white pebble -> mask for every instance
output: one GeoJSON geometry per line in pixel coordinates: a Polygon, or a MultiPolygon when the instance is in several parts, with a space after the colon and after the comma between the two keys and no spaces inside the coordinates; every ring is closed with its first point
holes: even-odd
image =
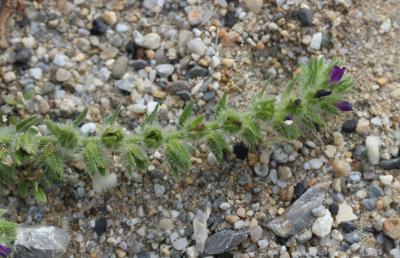
{"type": "Polygon", "coordinates": [[[391,175],[382,175],[380,176],[379,177],[379,178],[382,183],[383,184],[387,186],[391,185],[391,184],[393,180],[393,176],[391,175]]]}
{"type": "Polygon", "coordinates": [[[225,211],[226,210],[230,209],[231,207],[232,206],[228,203],[226,202],[222,202],[224,203],[221,203],[219,207],[220,209],[225,211]]]}
{"type": "Polygon", "coordinates": [[[323,163],[321,159],[312,159],[308,162],[311,168],[317,170],[315,169],[320,169],[322,167],[323,163]]]}
{"type": "Polygon", "coordinates": [[[309,45],[310,49],[315,50],[319,50],[321,46],[322,38],[322,33],[320,32],[314,34],[309,45]]]}
{"type": "Polygon", "coordinates": [[[375,165],[379,163],[380,155],[379,147],[380,143],[380,138],[376,136],[368,136],[366,139],[366,146],[367,150],[368,160],[370,164],[375,165]]]}
{"type": "Polygon", "coordinates": [[[330,212],[327,209],[326,212],[324,216],[322,217],[317,218],[313,224],[312,228],[312,232],[317,236],[321,238],[325,237],[326,236],[330,233],[333,223],[333,219],[330,212]]]}

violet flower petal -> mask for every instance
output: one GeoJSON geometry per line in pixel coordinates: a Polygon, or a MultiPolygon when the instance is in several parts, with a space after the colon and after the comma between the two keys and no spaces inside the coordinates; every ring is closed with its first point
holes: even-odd
{"type": "Polygon", "coordinates": [[[339,110],[344,112],[349,111],[353,111],[353,107],[352,103],[345,101],[341,101],[336,103],[336,106],[339,110]]]}
{"type": "Polygon", "coordinates": [[[11,249],[4,245],[0,244],[0,257],[6,258],[11,252],[11,249]]]}
{"type": "Polygon", "coordinates": [[[320,89],[322,90],[319,90],[315,93],[314,98],[319,98],[323,97],[328,96],[332,93],[331,90],[324,89],[320,89]]]}
{"type": "Polygon", "coordinates": [[[335,84],[339,82],[342,78],[346,70],[346,67],[342,67],[342,68],[338,66],[334,66],[331,71],[330,76],[329,84],[335,84]]]}

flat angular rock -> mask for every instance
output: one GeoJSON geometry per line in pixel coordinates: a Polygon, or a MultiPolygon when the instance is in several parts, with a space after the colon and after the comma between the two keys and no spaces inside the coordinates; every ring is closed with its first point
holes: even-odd
{"type": "Polygon", "coordinates": [[[205,245],[204,252],[207,254],[211,255],[223,253],[231,250],[242,242],[248,238],[249,232],[248,230],[242,230],[238,231],[230,230],[223,230],[221,231],[216,233],[208,238],[205,245]]]}
{"type": "Polygon", "coordinates": [[[399,158],[395,158],[390,160],[384,160],[380,162],[380,167],[382,167],[384,169],[389,169],[387,170],[394,169],[400,169],[400,156],[399,158]]]}
{"type": "Polygon", "coordinates": [[[70,239],[68,235],[61,229],[56,227],[50,226],[34,226],[32,227],[21,227],[17,229],[17,235],[14,247],[16,251],[15,258],[57,258],[62,257],[66,252],[70,239]]]}
{"type": "Polygon", "coordinates": [[[279,217],[274,219],[268,223],[267,227],[275,233],[275,235],[285,238],[293,236],[307,228],[312,222],[315,218],[312,214],[312,210],[318,206],[322,205],[324,198],[324,190],[322,186],[316,186],[309,189],[286,210],[285,214],[279,217]]]}

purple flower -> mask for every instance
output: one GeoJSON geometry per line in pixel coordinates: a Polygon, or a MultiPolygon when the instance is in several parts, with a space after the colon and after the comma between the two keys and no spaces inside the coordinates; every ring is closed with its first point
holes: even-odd
{"type": "Polygon", "coordinates": [[[284,118],[284,123],[289,126],[289,125],[293,124],[293,119],[291,115],[290,114],[288,115],[284,118]]]}
{"type": "Polygon", "coordinates": [[[334,66],[331,71],[330,76],[329,84],[335,84],[339,82],[342,78],[346,70],[346,67],[342,67],[334,66]]]}
{"type": "Polygon", "coordinates": [[[341,111],[345,112],[346,111],[353,111],[353,107],[352,103],[345,101],[341,101],[336,103],[336,107],[341,111]]]}
{"type": "Polygon", "coordinates": [[[0,257],[6,258],[11,252],[11,249],[4,245],[0,244],[0,257]]]}
{"type": "Polygon", "coordinates": [[[323,89],[318,90],[315,94],[314,97],[315,98],[319,98],[323,97],[328,96],[331,94],[331,90],[323,89]]]}

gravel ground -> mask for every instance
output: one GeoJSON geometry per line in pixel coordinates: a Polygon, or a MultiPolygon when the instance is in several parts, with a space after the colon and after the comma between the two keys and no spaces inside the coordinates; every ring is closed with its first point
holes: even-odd
{"type": "Polygon", "coordinates": [[[67,1],[26,1],[8,22],[8,37],[9,47],[0,52],[0,110],[4,118],[37,114],[64,121],[73,117],[86,105],[91,109],[87,121],[99,123],[105,114],[122,102],[124,109],[118,121],[129,130],[135,130],[146,113],[152,111],[157,103],[162,104],[158,122],[165,127],[174,128],[185,101],[194,99],[196,113],[210,114],[213,106],[224,92],[229,92],[230,103],[239,109],[245,107],[267,78],[271,78],[270,94],[278,94],[301,64],[306,63],[312,54],[341,60],[355,80],[354,92],[348,96],[355,108],[354,112],[338,119],[332,119],[327,130],[321,132],[321,140],[310,137],[297,141],[264,146],[244,159],[232,160],[217,166],[204,145],[199,147],[192,161],[194,167],[177,182],[166,170],[161,152],[151,153],[152,163],[147,172],[136,172],[130,181],[115,167],[119,182],[114,189],[101,195],[94,193],[91,180],[77,166],[66,169],[66,186],[55,186],[48,194],[49,205],[41,206],[30,200],[20,200],[3,189],[0,206],[8,209],[12,218],[20,223],[58,225],[72,237],[68,257],[199,257],[195,247],[199,232],[194,230],[193,223],[199,212],[209,210],[207,225],[211,235],[225,229],[245,230],[251,235],[231,250],[213,257],[400,257],[400,176],[400,128],[400,38],[400,2],[396,0],[303,0],[246,0],[242,1],[161,0],[67,1]],[[303,219],[307,225],[290,228],[297,219],[303,219]],[[287,221],[283,229],[278,226],[277,217],[287,221]],[[308,199],[309,191],[314,191],[315,202],[308,199]]]}

